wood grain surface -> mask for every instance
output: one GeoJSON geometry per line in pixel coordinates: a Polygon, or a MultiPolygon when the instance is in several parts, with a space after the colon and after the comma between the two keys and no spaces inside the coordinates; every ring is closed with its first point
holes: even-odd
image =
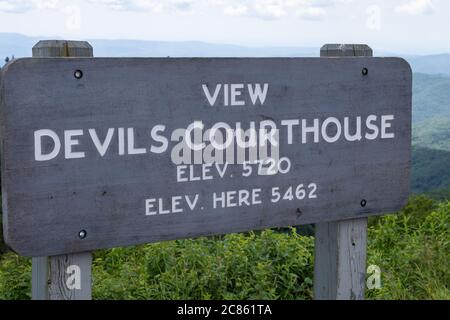
{"type": "Polygon", "coordinates": [[[26,256],[53,255],[166,240],[363,217],[397,211],[404,205],[408,197],[411,143],[411,69],[404,60],[396,58],[239,58],[207,59],[137,58],[41,58],[19,59],[5,67],[1,85],[1,137],[3,216],[5,241],[17,252],[26,256]],[[207,129],[216,122],[225,122],[233,126],[237,121],[246,129],[251,121],[258,122],[269,119],[278,124],[287,119],[307,119],[309,125],[315,119],[378,116],[387,114],[395,116],[390,129],[396,138],[350,142],[342,139],[334,143],[322,141],[303,144],[295,128],[293,144],[286,143],[286,134],[280,134],[280,155],[291,159],[292,167],[288,174],[242,177],[242,165],[230,165],[224,177],[205,181],[177,182],[176,165],[171,162],[170,152],[119,155],[117,138],[113,138],[106,154],[101,156],[90,139],[88,130],[94,128],[103,141],[109,128],[134,128],[136,146],[149,149],[151,144],[159,145],[150,139],[150,130],[157,124],[166,125],[165,135],[177,128],[185,128],[194,121],[203,121],[207,129]],[[86,152],[82,159],[65,159],[63,144],[57,157],[48,161],[35,161],[34,131],[47,129],[55,131],[64,143],[64,130],[82,130],[83,134],[73,150],[86,152]],[[241,95],[246,106],[225,106],[220,95],[217,105],[211,106],[202,89],[202,83],[213,89],[215,84],[269,83],[269,90],[264,104],[252,105],[248,95],[241,95]],[[233,190],[249,190],[261,188],[262,204],[212,209],[212,194],[233,190]],[[167,209],[173,196],[198,196],[198,203],[192,212],[185,204],[183,213],[146,215],[145,199],[162,198],[167,209]],[[271,202],[272,187],[279,187],[282,194],[292,185],[317,183],[317,198],[271,202]],[[82,70],[82,79],[74,78],[75,70],[82,70]],[[86,231],[86,237],[80,237],[80,231],[86,231]],[[369,74],[361,74],[365,67],[369,74]]]}

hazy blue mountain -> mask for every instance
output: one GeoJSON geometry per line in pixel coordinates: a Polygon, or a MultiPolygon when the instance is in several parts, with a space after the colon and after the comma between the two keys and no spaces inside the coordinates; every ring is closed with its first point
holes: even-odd
{"type": "Polygon", "coordinates": [[[443,74],[450,75],[450,54],[442,54],[438,55],[433,55],[413,57],[406,58],[411,65],[414,71],[418,73],[437,74],[443,74]]]}
{"type": "Polygon", "coordinates": [[[290,56],[294,57],[313,56],[317,56],[319,51],[317,48],[295,47],[269,47],[253,48],[234,45],[218,44],[214,44],[196,41],[182,42],[137,41],[125,40],[97,40],[93,39],[88,41],[93,45],[95,52],[95,56],[101,57],[104,56],[119,57],[123,56],[148,57],[164,57],[168,56],[173,57],[235,57],[239,56],[244,57],[266,57],[271,56],[275,57],[290,56]]]}
{"type": "MultiPolygon", "coordinates": [[[[215,44],[196,41],[177,42],[161,41],[118,40],[117,40],[90,39],[89,42],[94,46],[94,55],[97,57],[164,57],[168,56],[175,57],[315,57],[319,56],[320,51],[320,47],[250,47],[226,44],[215,44]]],[[[32,46],[45,37],[28,37],[20,34],[10,33],[0,33],[0,59],[13,55],[18,58],[31,56],[31,50],[32,46]]],[[[375,50],[375,56],[399,56],[397,54],[390,52],[375,50]]]]}
{"type": "Polygon", "coordinates": [[[39,39],[37,38],[28,37],[23,35],[10,33],[0,33],[0,67],[3,63],[3,59],[7,56],[11,57],[13,55],[16,57],[27,57],[31,56],[32,51],[31,49],[33,46],[39,39]]]}
{"type": "Polygon", "coordinates": [[[450,76],[436,75],[431,75],[416,73],[413,78],[413,140],[411,188],[413,192],[429,192],[437,189],[450,190],[450,76]]]}
{"type": "MultiPolygon", "coordinates": [[[[419,146],[425,148],[441,150],[450,152],[450,76],[418,74],[418,73],[413,76],[413,145],[419,146]]],[[[447,167],[450,168],[450,162],[447,167]]]]}
{"type": "MultiPolygon", "coordinates": [[[[413,134],[412,141],[413,145],[440,150],[444,150],[450,152],[450,117],[434,117],[429,119],[413,125],[413,134]]],[[[448,168],[450,172],[450,162],[448,168]]]]}
{"type": "Polygon", "coordinates": [[[431,75],[415,73],[413,77],[413,122],[419,122],[436,117],[442,117],[450,119],[450,76],[438,75],[431,75]]]}
{"type": "MultiPolygon", "coordinates": [[[[164,57],[168,56],[175,57],[235,57],[239,56],[246,57],[266,57],[270,56],[277,57],[289,56],[292,57],[315,56],[319,56],[319,48],[303,47],[261,47],[255,48],[235,45],[206,43],[197,41],[177,42],[125,40],[112,40],[90,39],[89,41],[94,48],[94,55],[97,57],[164,57]]],[[[24,36],[19,34],[5,33],[0,33],[0,59],[13,55],[16,57],[27,57],[31,56],[31,47],[43,38],[36,38],[24,36]]]]}
{"type": "Polygon", "coordinates": [[[429,192],[436,189],[444,189],[450,190],[450,151],[438,150],[424,147],[414,146],[412,152],[411,185],[411,191],[415,193],[429,192]]]}
{"type": "MultiPolygon", "coordinates": [[[[275,57],[315,57],[319,56],[320,47],[249,47],[236,45],[222,44],[215,44],[196,41],[179,42],[159,41],[115,40],[89,39],[88,41],[94,46],[94,53],[96,57],[164,57],[168,56],[175,57],[275,57]]],[[[423,56],[411,56],[398,54],[391,52],[374,49],[375,56],[403,56],[409,61],[413,68],[414,72],[433,74],[445,74],[450,75],[450,54],[433,55],[423,56]]],[[[14,33],[0,33],[0,63],[6,56],[27,57],[31,56],[31,47],[41,39],[45,39],[45,37],[30,37],[14,33]]]]}

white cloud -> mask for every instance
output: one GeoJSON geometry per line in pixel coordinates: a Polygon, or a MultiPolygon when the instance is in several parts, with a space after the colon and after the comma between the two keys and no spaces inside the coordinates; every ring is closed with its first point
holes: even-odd
{"type": "Polygon", "coordinates": [[[94,4],[103,5],[108,7],[114,10],[121,11],[139,11],[143,10],[157,12],[161,12],[165,7],[165,3],[168,1],[150,0],[87,0],[94,4]]]}
{"type": "Polygon", "coordinates": [[[6,12],[17,13],[24,12],[33,9],[33,5],[31,1],[22,1],[4,0],[0,0],[0,11],[6,12]]]}
{"type": "Polygon", "coordinates": [[[432,13],[434,11],[434,7],[432,1],[433,0],[410,0],[408,2],[398,6],[395,9],[396,12],[413,15],[426,14],[432,13]]]}
{"type": "MultiPolygon", "coordinates": [[[[205,0],[85,0],[86,2],[110,8],[110,9],[118,11],[149,11],[158,13],[163,11],[174,12],[187,12],[193,9],[194,5],[205,2],[205,0]]],[[[46,9],[57,9],[61,8],[60,4],[62,3],[66,6],[73,5],[74,1],[66,0],[0,0],[0,11],[12,13],[21,13],[35,10],[46,9]]],[[[78,4],[81,8],[82,3],[78,4]]],[[[219,0],[211,0],[215,2],[219,0]]]]}
{"type": "Polygon", "coordinates": [[[205,2],[202,0],[201,1],[195,0],[87,0],[94,4],[104,5],[109,7],[112,9],[120,11],[140,11],[144,10],[146,11],[157,12],[155,13],[166,11],[171,12],[175,11],[180,12],[185,12],[192,11],[195,5],[196,5],[200,2],[205,2]]]}
{"type": "Polygon", "coordinates": [[[224,12],[226,15],[235,16],[241,16],[247,14],[248,10],[248,7],[244,5],[240,4],[237,4],[237,5],[225,7],[224,12]]]}
{"type": "Polygon", "coordinates": [[[298,17],[306,19],[318,19],[325,16],[326,12],[323,8],[351,2],[355,0],[87,0],[92,3],[104,5],[116,10],[146,10],[156,12],[168,11],[166,12],[194,11],[197,9],[206,7],[215,8],[219,8],[223,14],[233,16],[247,16],[256,17],[264,19],[275,19],[280,18],[295,12],[298,17]]]}
{"type": "Polygon", "coordinates": [[[37,10],[44,9],[56,9],[59,3],[59,0],[0,0],[0,12],[19,13],[39,9],[37,10]]]}
{"type": "Polygon", "coordinates": [[[326,15],[326,10],[322,8],[318,7],[308,7],[306,8],[301,8],[296,11],[297,16],[298,16],[305,19],[316,20],[321,19],[322,17],[326,15]]]}
{"type": "Polygon", "coordinates": [[[33,1],[32,1],[37,9],[53,9],[57,8],[60,2],[60,0],[35,0],[33,1]]]}
{"type": "Polygon", "coordinates": [[[324,8],[352,2],[354,0],[227,0],[226,5],[224,0],[207,0],[207,3],[213,6],[222,7],[225,14],[242,16],[243,15],[261,18],[264,19],[277,19],[295,13],[299,18],[306,19],[321,19],[326,15],[326,11],[324,8]]]}
{"type": "Polygon", "coordinates": [[[125,8],[125,4],[126,2],[122,0],[89,0],[89,2],[90,2],[107,6],[115,10],[124,10],[125,8]]]}
{"type": "MultiPolygon", "coordinates": [[[[264,19],[277,19],[289,15],[295,15],[302,19],[320,19],[326,15],[326,11],[324,8],[335,6],[339,4],[352,2],[354,0],[84,0],[88,3],[109,8],[116,11],[144,11],[157,13],[164,12],[170,13],[203,12],[205,8],[215,8],[221,11],[225,15],[254,17],[264,19]]],[[[65,3],[65,5],[70,5],[75,2],[68,0],[0,0],[0,11],[11,12],[23,12],[40,9],[54,9],[58,7],[60,3],[65,3]]]]}
{"type": "Polygon", "coordinates": [[[264,18],[279,18],[287,14],[286,7],[286,1],[280,0],[257,0],[253,1],[253,5],[254,13],[258,16],[264,18]]]}

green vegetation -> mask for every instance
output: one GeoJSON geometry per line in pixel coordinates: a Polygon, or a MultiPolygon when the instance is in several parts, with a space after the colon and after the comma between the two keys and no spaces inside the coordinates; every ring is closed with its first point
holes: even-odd
{"type": "Polygon", "coordinates": [[[413,77],[413,122],[416,123],[434,118],[443,118],[450,119],[450,76],[440,75],[431,75],[415,73],[413,77]]]}
{"type": "Polygon", "coordinates": [[[413,134],[412,141],[413,145],[420,146],[425,148],[441,150],[448,151],[450,152],[450,117],[447,118],[445,117],[440,118],[436,117],[413,125],[413,134]]]}
{"type": "Polygon", "coordinates": [[[448,198],[448,191],[450,187],[450,76],[440,75],[431,75],[415,73],[413,79],[413,131],[412,138],[413,148],[412,152],[411,189],[413,193],[426,193],[440,199],[448,198]]]}
{"type": "Polygon", "coordinates": [[[411,190],[415,193],[430,192],[437,189],[440,190],[450,188],[450,151],[445,151],[420,147],[413,147],[412,158],[412,173],[411,190]]]}
{"type": "Polygon", "coordinates": [[[104,299],[118,299],[122,298],[137,299],[293,299],[297,298],[306,299],[311,297],[313,258],[313,238],[300,236],[293,230],[288,234],[268,230],[260,233],[234,234],[227,235],[222,238],[201,238],[193,240],[172,241],[158,244],[141,246],[134,249],[114,249],[101,252],[95,255],[94,277],[98,286],[94,286],[94,296],[104,299]]]}
{"type": "MultiPolygon", "coordinates": [[[[134,247],[101,250],[94,253],[93,280],[93,295],[95,299],[312,299],[314,237],[300,235],[293,229],[289,232],[279,232],[272,230],[243,234],[231,234],[226,236],[173,241],[134,247]]],[[[367,290],[367,297],[373,299],[450,299],[450,201],[439,202],[425,196],[412,197],[406,208],[398,214],[370,219],[368,238],[368,264],[378,265],[381,269],[382,289],[367,290]]],[[[30,299],[31,267],[30,259],[20,257],[10,252],[3,255],[0,261],[0,299],[30,299]]]]}
{"type": "Polygon", "coordinates": [[[450,201],[439,203],[425,196],[413,197],[405,209],[398,215],[386,216],[378,219],[369,227],[368,240],[368,265],[372,264],[377,265],[381,268],[382,288],[378,290],[367,290],[368,298],[383,299],[450,299],[450,271],[449,267],[450,255],[450,201]]]}

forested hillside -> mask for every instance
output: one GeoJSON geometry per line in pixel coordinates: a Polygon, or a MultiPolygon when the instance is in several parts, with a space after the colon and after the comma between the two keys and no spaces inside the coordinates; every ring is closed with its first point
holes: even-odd
{"type": "Polygon", "coordinates": [[[413,80],[413,122],[417,123],[437,118],[443,118],[450,119],[450,75],[431,75],[418,73],[414,73],[413,80]]]}
{"type": "Polygon", "coordinates": [[[407,58],[415,73],[434,74],[441,74],[450,75],[450,54],[439,54],[437,55],[418,56],[407,58]]]}
{"type": "Polygon", "coordinates": [[[413,128],[412,177],[411,185],[413,193],[429,192],[427,193],[443,195],[448,194],[445,190],[450,188],[450,76],[438,75],[431,75],[415,73],[413,79],[413,128]]]}
{"type": "Polygon", "coordinates": [[[412,175],[411,190],[415,193],[430,192],[437,189],[442,190],[450,187],[450,151],[446,151],[442,150],[415,146],[412,153],[412,175]]]}
{"type": "Polygon", "coordinates": [[[439,150],[450,151],[450,117],[447,117],[445,115],[437,116],[421,122],[413,124],[413,145],[418,146],[439,150]]]}

